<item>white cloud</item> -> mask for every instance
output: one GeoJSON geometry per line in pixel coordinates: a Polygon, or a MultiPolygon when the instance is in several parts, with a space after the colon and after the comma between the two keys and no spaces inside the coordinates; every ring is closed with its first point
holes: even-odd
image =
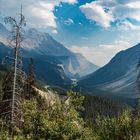
{"type": "MultiPolygon", "coordinates": [[[[124,4],[131,3],[132,2],[136,2],[140,0],[115,0],[117,3],[124,4]]],[[[113,0],[113,1],[114,1],[114,0],[113,0]]]]}
{"type": "Polygon", "coordinates": [[[90,19],[94,21],[96,21],[97,24],[105,28],[111,27],[110,26],[110,22],[113,21],[113,18],[110,12],[109,11],[107,12],[106,13],[102,6],[97,3],[99,2],[94,1],[90,3],[86,3],[85,5],[81,6],[80,7],[81,10],[85,15],[88,19],[90,19]]]}
{"type": "MultiPolygon", "coordinates": [[[[61,0],[62,2],[69,3],[69,4],[74,4],[77,3],[77,0],[61,0]]],[[[57,2],[58,0],[56,0],[57,2]]],[[[60,0],[59,1],[60,1],[60,0]]]]}
{"type": "Polygon", "coordinates": [[[73,19],[69,18],[63,22],[65,23],[63,24],[70,25],[74,24],[74,23],[73,19]]]}
{"type": "Polygon", "coordinates": [[[12,16],[19,11],[20,6],[21,2],[23,6],[23,11],[25,16],[27,19],[28,25],[38,28],[52,28],[52,30],[57,29],[56,18],[53,12],[56,6],[61,6],[61,2],[62,3],[74,4],[77,3],[77,0],[36,0],[38,1],[30,0],[20,0],[22,1],[16,0],[1,0],[0,3],[0,11],[5,14],[5,13],[10,16],[12,16]]]}
{"type": "Polygon", "coordinates": [[[122,21],[117,22],[117,25],[116,23],[118,30],[123,31],[136,30],[140,30],[140,26],[132,24],[132,23],[126,20],[122,20],[122,21]]]}
{"type": "Polygon", "coordinates": [[[54,5],[50,3],[47,3],[41,2],[35,5],[32,5],[28,6],[28,13],[30,13],[30,18],[28,18],[31,22],[32,26],[36,27],[36,26],[40,28],[50,27],[55,28],[57,27],[56,22],[55,23],[56,18],[53,13],[54,7],[54,5]],[[33,21],[35,22],[32,22],[33,21]]]}
{"type": "Polygon", "coordinates": [[[140,6],[140,1],[134,1],[136,2],[133,1],[131,2],[126,4],[126,6],[128,6],[130,8],[134,8],[134,9],[138,8],[139,10],[140,6]]]}
{"type": "Polygon", "coordinates": [[[115,54],[117,54],[119,51],[124,50],[132,46],[131,45],[129,42],[121,40],[117,41],[115,41],[114,44],[110,44],[100,45],[96,47],[82,46],[84,47],[79,46],[75,46],[69,47],[71,51],[78,53],[81,53],[83,55],[90,61],[97,65],[102,66],[109,62],[111,58],[113,58],[115,54]]]}
{"type": "Polygon", "coordinates": [[[54,29],[55,30],[52,30],[53,35],[54,34],[58,34],[58,31],[54,29]]]}
{"type": "Polygon", "coordinates": [[[117,19],[124,19],[128,18],[136,20],[140,22],[140,9],[136,8],[131,8],[126,4],[122,5],[119,5],[113,8],[112,7],[112,11],[117,21],[117,19]]]}
{"type": "Polygon", "coordinates": [[[126,25],[126,21],[125,23],[124,20],[128,19],[136,20],[139,24],[140,25],[140,1],[138,0],[96,0],[90,3],[86,3],[86,4],[81,6],[80,8],[83,13],[84,13],[87,18],[94,21],[99,25],[102,27],[106,28],[110,27],[111,22],[115,21],[114,22],[114,23],[122,21],[124,22],[121,24],[125,25],[124,24],[128,27],[129,26],[131,30],[139,29],[137,28],[138,26],[133,22],[132,24],[131,20],[129,20],[126,25]]]}

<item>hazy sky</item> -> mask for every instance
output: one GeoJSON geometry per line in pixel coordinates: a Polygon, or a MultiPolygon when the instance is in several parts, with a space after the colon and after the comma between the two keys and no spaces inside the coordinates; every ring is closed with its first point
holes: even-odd
{"type": "Polygon", "coordinates": [[[0,0],[0,20],[2,21],[3,17],[10,15],[12,16],[17,14],[20,9],[20,6],[22,2],[24,14],[26,17],[28,27],[37,28],[44,32],[48,32],[56,39],[67,47],[71,49],[72,51],[82,53],[87,59],[96,64],[101,66],[105,64],[118,52],[125,49],[133,46],[140,42],[140,0],[0,0]]]}

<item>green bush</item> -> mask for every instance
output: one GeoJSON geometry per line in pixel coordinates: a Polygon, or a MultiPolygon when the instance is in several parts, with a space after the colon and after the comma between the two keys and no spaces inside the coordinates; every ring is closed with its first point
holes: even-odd
{"type": "Polygon", "coordinates": [[[100,117],[97,118],[96,123],[93,127],[95,132],[100,138],[98,139],[103,140],[139,140],[140,132],[140,120],[139,118],[135,118],[135,119],[131,116],[131,112],[129,111],[124,111],[121,115],[121,116],[115,118],[111,118],[107,117],[106,118],[100,117]]]}

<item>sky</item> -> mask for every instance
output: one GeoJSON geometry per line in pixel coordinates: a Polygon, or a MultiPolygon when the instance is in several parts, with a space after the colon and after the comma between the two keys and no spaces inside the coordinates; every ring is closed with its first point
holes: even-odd
{"type": "Polygon", "coordinates": [[[83,54],[87,59],[97,65],[102,66],[109,62],[114,55],[120,51],[131,47],[135,45],[140,42],[140,0],[0,0],[0,21],[2,21],[5,16],[17,16],[18,10],[19,12],[21,3],[23,7],[23,12],[26,18],[28,28],[35,28],[43,32],[47,32],[51,34],[56,40],[60,42],[72,51],[74,52],[83,54]]]}

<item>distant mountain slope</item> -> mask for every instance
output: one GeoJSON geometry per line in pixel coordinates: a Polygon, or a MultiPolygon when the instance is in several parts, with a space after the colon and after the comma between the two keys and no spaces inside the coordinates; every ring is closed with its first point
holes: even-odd
{"type": "MultiPolygon", "coordinates": [[[[58,65],[63,67],[64,70],[66,75],[70,78],[74,78],[86,75],[92,72],[97,70],[99,67],[95,65],[90,62],[83,56],[79,54],[74,53],[69,50],[61,44],[54,39],[47,33],[40,32],[35,29],[30,29],[25,32],[23,44],[22,45],[27,54],[31,55],[38,56],[38,58],[41,56],[47,57],[48,56],[53,56],[54,58],[59,60],[59,61],[58,65]]],[[[1,23],[0,25],[0,41],[6,44],[7,44],[6,39],[4,39],[8,36],[8,32],[9,32],[1,23]]]]}
{"type": "MultiPolygon", "coordinates": [[[[35,65],[35,69],[37,77],[37,79],[47,84],[52,85],[63,86],[67,84],[71,84],[71,80],[66,76],[63,69],[59,66],[57,66],[57,60],[55,63],[54,59],[55,60],[54,58],[52,59],[45,57],[45,58],[42,56],[41,55],[38,59],[38,55],[36,56],[37,55],[32,55],[32,53],[29,53],[24,50],[22,50],[23,54],[23,63],[24,69],[27,73],[27,70],[29,62],[29,57],[33,57],[35,62],[34,61],[35,65]]],[[[2,60],[6,55],[7,57],[7,53],[10,57],[11,52],[12,54],[11,48],[7,47],[7,46],[0,42],[0,60],[2,60]]]]}
{"type": "Polygon", "coordinates": [[[94,92],[98,91],[98,94],[114,95],[120,97],[127,99],[134,99],[137,97],[136,92],[136,85],[135,85],[137,73],[136,67],[140,56],[139,52],[140,48],[140,44],[137,44],[137,45],[124,51],[119,52],[108,64],[96,71],[96,72],[82,78],[78,83],[80,86],[89,91],[94,91],[94,92]]]}

